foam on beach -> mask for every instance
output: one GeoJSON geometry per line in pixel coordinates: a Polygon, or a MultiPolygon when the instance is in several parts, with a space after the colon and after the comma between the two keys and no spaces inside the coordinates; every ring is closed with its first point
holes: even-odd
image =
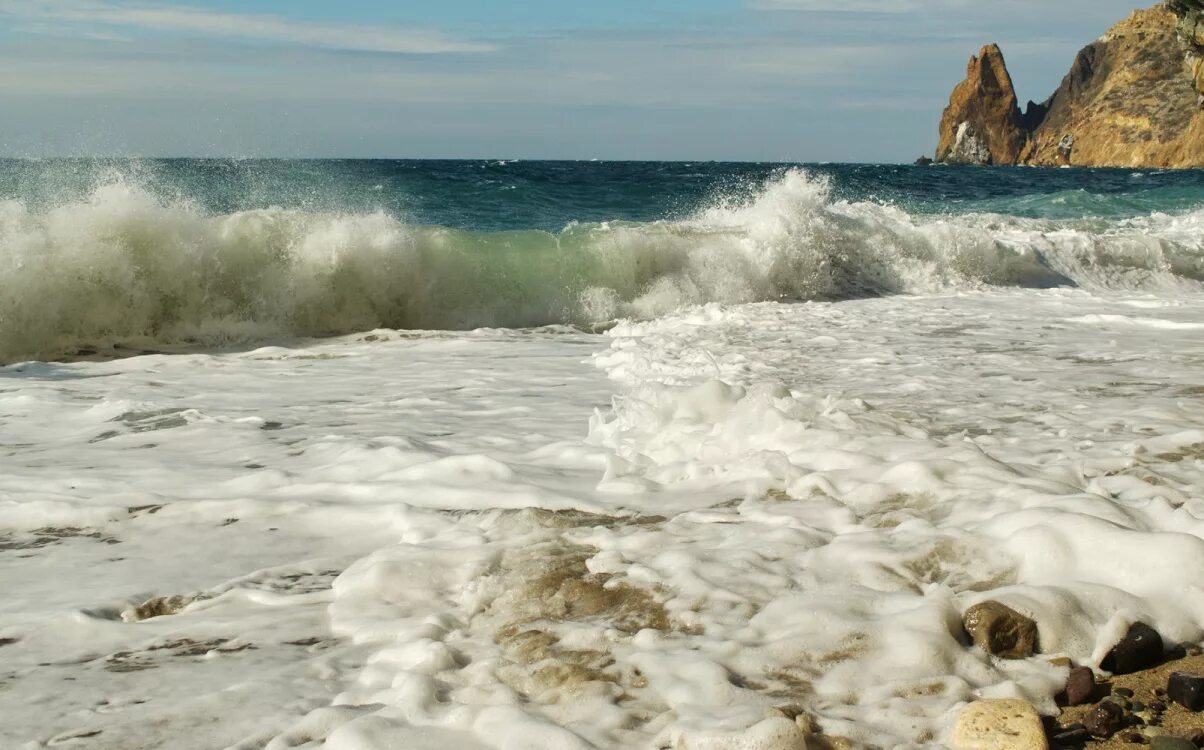
{"type": "MultiPolygon", "coordinates": [[[[0,745],[28,748],[87,742],[87,748],[523,749],[659,747],[722,750],[796,750],[817,733],[867,747],[939,744],[966,700],[1018,696],[1051,713],[1066,670],[1047,661],[1058,654],[1096,665],[1131,621],[1148,621],[1170,642],[1204,639],[1204,595],[1184,572],[1204,566],[1204,430],[1200,425],[1203,303],[1180,277],[1152,289],[932,289],[928,294],[828,302],[708,304],[590,334],[567,330],[380,331],[304,344],[66,364],[26,363],[0,368],[1,576],[7,583],[0,607],[0,745]],[[961,612],[993,598],[1036,620],[1042,653],[1030,659],[998,661],[961,640],[961,612]]],[[[823,204],[826,217],[887,209],[823,204]]]]}

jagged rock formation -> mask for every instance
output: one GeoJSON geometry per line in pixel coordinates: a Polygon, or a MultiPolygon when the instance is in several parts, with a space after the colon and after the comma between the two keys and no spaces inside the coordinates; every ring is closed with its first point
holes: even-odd
{"type": "Polygon", "coordinates": [[[970,59],[965,80],[955,88],[941,121],[940,138],[936,156],[937,161],[964,164],[1014,164],[1026,144],[1028,135],[1024,127],[1024,119],[1019,109],[1012,81],[1001,51],[996,44],[984,46],[978,55],[970,59]]]}
{"type": "Polygon", "coordinates": [[[1030,103],[1022,114],[1002,54],[996,45],[988,45],[970,62],[966,79],[954,91],[941,122],[937,159],[947,163],[1154,167],[1204,167],[1204,0],[1170,0],[1147,10],[1138,10],[1079,53],[1059,89],[1043,104],[1030,103]]]}

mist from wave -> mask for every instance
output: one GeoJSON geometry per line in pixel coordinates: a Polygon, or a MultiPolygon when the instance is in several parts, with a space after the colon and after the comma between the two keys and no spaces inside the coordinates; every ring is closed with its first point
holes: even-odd
{"type": "Polygon", "coordinates": [[[218,345],[288,336],[322,336],[380,328],[460,329],[594,323],[619,318],[650,318],[693,304],[827,299],[1006,286],[1045,287],[1062,285],[1132,289],[1201,287],[1204,277],[1204,211],[1120,219],[1039,220],[986,212],[955,215],[916,214],[883,202],[836,199],[830,178],[790,168],[750,189],[741,185],[678,220],[570,223],[561,230],[476,231],[415,223],[387,210],[349,211],[270,207],[218,213],[180,196],[163,197],[134,179],[115,176],[82,197],[49,207],[16,199],[0,202],[0,361],[60,356],[85,347],[121,343],[218,345]]]}

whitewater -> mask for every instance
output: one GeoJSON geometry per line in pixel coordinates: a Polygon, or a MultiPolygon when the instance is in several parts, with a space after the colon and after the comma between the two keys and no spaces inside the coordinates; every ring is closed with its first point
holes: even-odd
{"type": "MultiPolygon", "coordinates": [[[[1204,567],[1204,205],[1197,178],[1121,173],[1040,176],[1031,170],[803,168],[658,167],[649,184],[695,185],[669,198],[622,192],[639,168],[489,164],[427,168],[405,207],[370,198],[401,191],[379,174],[356,173],[357,199],[281,193],[267,176],[255,191],[171,189],[130,167],[41,195],[0,180],[0,619],[0,747],[105,749],[540,750],[584,749],[767,750],[942,747],[960,708],[978,697],[1021,697],[1049,715],[1068,672],[1054,656],[1096,666],[1133,621],[1149,622],[1170,643],[1204,641],[1204,592],[1191,573],[1204,567]],[[1027,660],[997,660],[963,641],[961,613],[984,600],[1001,601],[1038,622],[1041,653],[1027,660]]],[[[176,165],[194,178],[212,166],[176,165]]]]}

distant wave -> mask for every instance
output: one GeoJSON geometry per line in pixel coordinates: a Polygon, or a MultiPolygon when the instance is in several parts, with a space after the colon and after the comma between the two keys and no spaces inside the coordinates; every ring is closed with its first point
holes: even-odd
{"type": "Polygon", "coordinates": [[[1002,286],[1072,285],[1134,289],[1199,286],[1204,279],[1204,211],[1124,220],[1050,221],[984,213],[922,218],[880,203],[833,201],[827,181],[794,169],[769,182],[751,199],[721,201],[683,221],[572,224],[559,232],[530,231],[478,232],[410,224],[385,213],[329,213],[276,208],[212,215],[185,201],[166,201],[137,185],[119,179],[96,189],[86,200],[42,210],[13,199],[0,204],[0,361],[49,356],[113,342],[224,343],[293,335],[330,335],[382,327],[457,329],[587,323],[621,317],[650,318],[692,303],[820,299],[1002,286]]]}

